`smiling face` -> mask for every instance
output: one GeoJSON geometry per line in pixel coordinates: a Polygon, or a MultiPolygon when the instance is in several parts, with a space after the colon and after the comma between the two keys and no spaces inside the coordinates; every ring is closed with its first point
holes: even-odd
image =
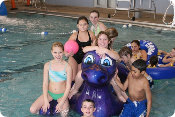
{"type": "Polygon", "coordinates": [[[108,48],[109,41],[107,35],[103,34],[101,34],[98,39],[98,45],[99,47],[108,48]]]}
{"type": "Polygon", "coordinates": [[[170,57],[175,57],[175,49],[171,49],[173,50],[170,52],[170,57]]]}
{"type": "Polygon", "coordinates": [[[89,17],[90,20],[93,25],[96,25],[99,21],[100,18],[99,18],[97,13],[96,12],[92,12],[89,17]]]}
{"type": "Polygon", "coordinates": [[[131,46],[132,52],[136,52],[135,53],[139,52],[139,50],[140,46],[136,45],[138,44],[134,42],[130,44],[132,45],[131,46]]]}
{"type": "Polygon", "coordinates": [[[77,23],[77,27],[78,27],[80,31],[86,31],[87,30],[89,25],[88,24],[86,20],[80,20],[78,24],[77,23]]]}
{"type": "Polygon", "coordinates": [[[81,111],[83,112],[83,117],[93,117],[93,112],[95,112],[96,108],[94,108],[94,106],[92,102],[84,101],[82,105],[81,111]]]}
{"type": "Polygon", "coordinates": [[[51,53],[52,53],[54,59],[59,62],[59,61],[63,61],[62,60],[64,53],[62,48],[60,47],[52,47],[51,53]]]}

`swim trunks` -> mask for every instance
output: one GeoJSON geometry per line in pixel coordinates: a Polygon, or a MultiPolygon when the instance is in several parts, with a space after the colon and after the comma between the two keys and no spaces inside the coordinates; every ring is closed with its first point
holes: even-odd
{"type": "MultiPolygon", "coordinates": [[[[82,60],[85,54],[86,53],[84,53],[82,48],[86,46],[91,46],[91,42],[92,43],[90,35],[88,31],[86,32],[88,32],[89,40],[86,42],[81,42],[78,40],[78,36],[77,34],[76,42],[78,43],[79,47],[79,49],[77,53],[75,54],[74,54],[73,58],[75,59],[78,64],[82,63],[82,60]]],[[[79,35],[79,30],[78,33],[79,35]]]]}
{"type": "Polygon", "coordinates": [[[121,113],[120,116],[121,117],[142,117],[146,116],[147,110],[147,100],[139,101],[141,102],[135,101],[132,102],[129,98],[128,98],[125,104],[124,103],[124,108],[121,113]]]}
{"type": "Polygon", "coordinates": [[[51,92],[48,90],[48,92],[53,99],[54,100],[56,100],[62,97],[63,97],[64,93],[59,94],[55,94],[51,92]]]}

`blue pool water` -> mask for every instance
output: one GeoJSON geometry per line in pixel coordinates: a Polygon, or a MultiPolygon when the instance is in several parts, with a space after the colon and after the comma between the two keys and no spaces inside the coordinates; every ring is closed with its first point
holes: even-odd
{"type": "MultiPolygon", "coordinates": [[[[76,25],[76,19],[34,14],[22,13],[16,14],[8,14],[8,18],[2,17],[0,21],[0,28],[6,28],[9,30],[7,32],[3,33],[0,32],[0,93],[0,110],[3,115],[9,117],[22,117],[37,116],[39,115],[34,115],[29,112],[30,105],[42,94],[42,87],[43,67],[44,63],[45,63],[52,59],[52,54],[51,56],[50,50],[52,43],[58,41],[64,44],[69,38],[71,34],[69,33],[73,30],[77,30],[76,25]],[[50,32],[48,35],[44,35],[38,34],[44,31],[50,32]]],[[[119,35],[115,41],[114,45],[114,49],[118,52],[121,47],[135,39],[142,39],[151,41],[155,43],[159,49],[170,52],[173,47],[175,47],[175,32],[163,30],[153,29],[135,26],[128,28],[122,28],[122,24],[104,23],[108,27],[114,27],[119,31],[119,35]]],[[[152,94],[153,102],[150,117],[167,117],[173,115],[175,108],[175,78],[171,79],[161,80],[155,81],[155,85],[152,90],[152,94]]],[[[71,111],[69,115],[71,117],[81,117],[75,111],[71,111]]]]}

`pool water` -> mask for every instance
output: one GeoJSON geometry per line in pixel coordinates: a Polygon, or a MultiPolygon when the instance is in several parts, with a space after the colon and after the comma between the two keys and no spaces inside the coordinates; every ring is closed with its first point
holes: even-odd
{"type": "MultiPolygon", "coordinates": [[[[8,17],[2,17],[0,21],[0,28],[7,28],[8,31],[4,33],[0,32],[0,97],[0,110],[2,114],[7,117],[19,117],[40,116],[29,113],[29,109],[31,105],[42,93],[43,67],[44,63],[49,62],[52,58],[50,51],[52,43],[56,42],[60,42],[64,44],[69,38],[71,34],[69,33],[73,30],[77,30],[76,23],[76,19],[52,16],[32,14],[26,13],[18,13],[16,14],[8,14],[8,17]],[[50,34],[46,35],[42,35],[39,33],[46,31],[50,34]]],[[[114,43],[114,48],[117,52],[125,45],[135,39],[147,40],[151,41],[156,44],[158,48],[165,51],[170,52],[174,46],[175,42],[174,35],[175,37],[175,32],[163,30],[147,28],[135,26],[128,28],[122,28],[122,24],[107,23],[105,22],[103,23],[108,27],[114,27],[118,30],[119,34],[117,38],[114,43]]],[[[152,91],[152,107],[150,117],[167,117],[173,115],[175,108],[175,77],[174,79],[158,80],[154,81],[155,85],[152,91]]],[[[73,111],[70,110],[69,117],[80,117],[80,115],[73,111]]],[[[66,61],[67,59],[65,56],[64,58],[66,61]]]]}

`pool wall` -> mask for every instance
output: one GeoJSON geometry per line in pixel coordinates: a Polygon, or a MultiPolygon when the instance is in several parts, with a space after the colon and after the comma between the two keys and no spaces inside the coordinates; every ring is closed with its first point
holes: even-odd
{"type": "MultiPolygon", "coordinates": [[[[94,1],[96,0],[46,0],[47,5],[48,4],[61,5],[74,6],[89,7],[94,7],[94,1]]],[[[170,1],[168,0],[154,0],[154,2],[156,6],[156,13],[162,13],[164,14],[167,8],[170,4],[170,1]]],[[[147,9],[149,8],[149,1],[151,0],[142,0],[143,2],[142,6],[141,4],[140,6],[140,0],[136,0],[136,8],[140,8],[147,9]]],[[[168,14],[174,14],[172,5],[168,10],[167,13],[168,14]]],[[[120,7],[124,7],[126,3],[123,3],[122,5],[122,2],[120,7]]],[[[115,1],[113,0],[109,0],[109,2],[114,3],[111,1],[115,1]]],[[[115,9],[115,8],[116,7],[112,8],[115,9]]],[[[109,6],[108,4],[107,6],[109,6]]],[[[115,6],[114,4],[113,6],[115,6]]]]}

